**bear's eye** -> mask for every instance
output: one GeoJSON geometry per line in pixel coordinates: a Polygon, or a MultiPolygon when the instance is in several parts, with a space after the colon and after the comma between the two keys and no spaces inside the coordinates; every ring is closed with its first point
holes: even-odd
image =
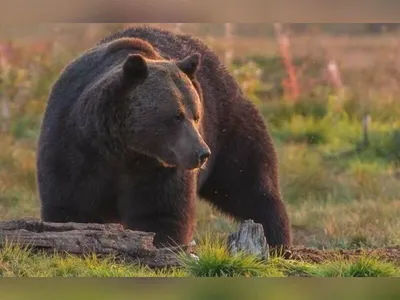
{"type": "Polygon", "coordinates": [[[179,114],[174,117],[174,121],[175,123],[179,123],[183,121],[184,117],[183,113],[181,113],[179,114]]]}

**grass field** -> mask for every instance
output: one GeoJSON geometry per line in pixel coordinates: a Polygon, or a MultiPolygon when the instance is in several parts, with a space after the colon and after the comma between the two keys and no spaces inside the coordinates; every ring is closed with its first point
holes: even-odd
{"type": "MultiPolygon", "coordinates": [[[[277,54],[276,42],[272,39],[248,38],[236,39],[232,45],[236,59],[230,67],[248,95],[260,107],[278,148],[282,192],[289,209],[296,246],[320,249],[342,250],[391,248],[388,252],[397,251],[389,263],[369,255],[353,257],[349,260],[339,257],[316,263],[311,261],[273,259],[265,265],[251,258],[229,257],[222,246],[200,243],[200,263],[188,262],[185,268],[156,273],[145,268],[115,263],[112,259],[100,260],[95,258],[45,257],[10,247],[0,250],[0,276],[221,276],[228,275],[267,276],[399,276],[400,249],[400,189],[398,184],[400,155],[399,122],[400,103],[398,97],[399,81],[398,37],[387,35],[372,37],[332,37],[325,35],[296,37],[292,39],[292,53],[303,72],[300,78],[304,91],[298,102],[292,103],[283,98],[280,84],[285,74],[277,54]],[[327,56],[338,61],[346,89],[345,94],[340,97],[320,79],[327,56]],[[370,113],[369,147],[344,155],[343,152],[354,150],[362,140],[362,118],[365,113],[370,113]]],[[[96,31],[81,30],[83,25],[76,25],[61,34],[58,39],[54,34],[11,37],[14,44],[13,57],[1,60],[0,77],[1,122],[2,130],[0,137],[0,220],[6,220],[24,217],[38,217],[39,207],[35,175],[35,151],[39,128],[49,89],[64,65],[114,27],[96,31]]],[[[199,200],[197,211],[198,219],[196,239],[201,240],[209,232],[218,237],[224,237],[235,228],[235,223],[199,200]]],[[[226,45],[224,40],[206,37],[206,41],[222,56],[226,45]]]]}

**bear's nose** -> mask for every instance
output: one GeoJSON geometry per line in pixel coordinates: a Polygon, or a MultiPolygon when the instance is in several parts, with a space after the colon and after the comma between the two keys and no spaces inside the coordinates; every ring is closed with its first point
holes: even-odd
{"type": "Polygon", "coordinates": [[[209,157],[210,157],[211,153],[209,149],[204,149],[197,152],[198,161],[200,165],[203,165],[209,157]]]}

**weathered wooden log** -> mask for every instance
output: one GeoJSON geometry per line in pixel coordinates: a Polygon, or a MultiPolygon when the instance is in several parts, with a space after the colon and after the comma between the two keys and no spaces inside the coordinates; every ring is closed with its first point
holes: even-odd
{"type": "MultiPolygon", "coordinates": [[[[192,245],[172,248],[156,248],[153,244],[154,233],[126,230],[119,224],[92,224],[70,223],[54,223],[44,222],[34,219],[22,219],[10,221],[0,222],[0,248],[11,243],[18,246],[29,246],[33,251],[37,250],[49,253],[66,253],[78,255],[93,254],[101,256],[110,254],[129,262],[146,265],[152,268],[161,268],[181,265],[177,253],[183,250],[193,255],[193,249],[192,245]]],[[[258,256],[260,258],[268,259],[270,250],[264,236],[264,232],[261,224],[257,224],[249,219],[241,224],[238,231],[228,236],[228,247],[232,255],[241,251],[258,256]]],[[[285,252],[284,258],[315,263],[334,259],[338,255],[338,251],[330,251],[297,247],[285,252]]],[[[347,259],[356,258],[362,254],[375,255],[396,265],[400,265],[400,247],[396,246],[391,248],[373,249],[340,250],[339,254],[347,259]]]]}
{"type": "Polygon", "coordinates": [[[236,254],[240,252],[255,256],[261,259],[269,259],[269,248],[264,234],[263,225],[256,223],[252,220],[247,220],[242,222],[239,228],[238,232],[233,233],[228,236],[228,249],[231,254],[236,254]]]}
{"type": "Polygon", "coordinates": [[[95,224],[69,223],[60,223],[44,222],[34,219],[23,219],[19,220],[7,221],[0,222],[0,248],[6,244],[11,244],[24,247],[27,246],[33,250],[38,250],[50,253],[67,253],[79,255],[94,253],[98,255],[114,255],[118,257],[122,257],[126,260],[143,264],[152,267],[162,267],[179,266],[179,261],[177,255],[178,250],[189,250],[189,247],[163,248],[156,248],[153,244],[154,233],[129,230],[125,229],[119,224],[95,224]]]}

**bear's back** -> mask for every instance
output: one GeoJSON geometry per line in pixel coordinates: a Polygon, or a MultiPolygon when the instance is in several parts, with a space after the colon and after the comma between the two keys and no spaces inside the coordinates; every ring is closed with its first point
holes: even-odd
{"type": "Polygon", "coordinates": [[[200,40],[189,35],[179,34],[174,34],[173,32],[158,28],[147,26],[137,26],[118,31],[107,36],[101,40],[98,44],[99,45],[110,42],[117,39],[126,37],[143,39],[148,42],[166,59],[172,59],[179,60],[184,58],[189,55],[193,54],[194,52],[198,52],[210,59],[212,58],[216,64],[220,64],[218,58],[212,50],[200,40]]]}

